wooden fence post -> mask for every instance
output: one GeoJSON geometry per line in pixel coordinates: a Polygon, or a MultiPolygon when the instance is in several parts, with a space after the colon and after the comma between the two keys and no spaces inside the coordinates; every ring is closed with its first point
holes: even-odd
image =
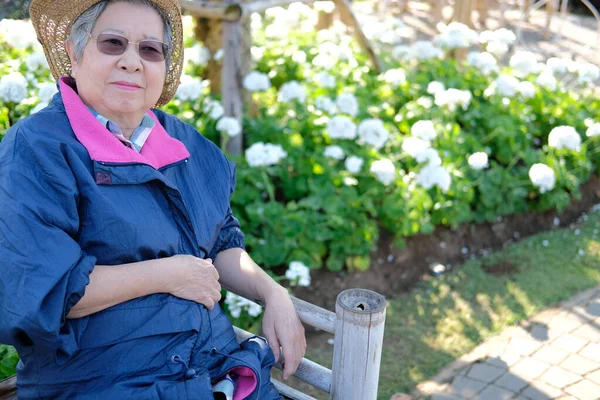
{"type": "MultiPolygon", "coordinates": [[[[242,27],[240,21],[222,21],[223,44],[224,54],[221,76],[222,102],[226,115],[237,119],[241,126],[242,123],[243,101],[243,91],[242,82],[243,78],[242,41],[242,27]]],[[[226,149],[228,154],[239,156],[242,152],[242,132],[236,136],[231,138],[222,135],[226,145],[226,149]]]]}
{"type": "Polygon", "coordinates": [[[348,289],[338,295],[336,303],[336,316],[331,395],[330,400],[375,400],[377,395],[386,311],[386,299],[381,295],[373,291],[362,289],[348,289]]]}

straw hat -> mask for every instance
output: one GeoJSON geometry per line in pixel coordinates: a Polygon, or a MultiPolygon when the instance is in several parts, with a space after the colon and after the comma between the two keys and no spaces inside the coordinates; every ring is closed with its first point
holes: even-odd
{"type": "MultiPolygon", "coordinates": [[[[65,45],[72,25],[79,16],[89,8],[103,0],[33,0],[30,6],[30,16],[39,40],[42,45],[53,76],[57,81],[59,77],[71,74],[71,63],[65,45]]],[[[178,87],[183,66],[183,33],[181,12],[178,0],[149,0],[162,10],[171,24],[173,35],[173,45],[171,57],[171,64],[167,74],[161,96],[157,102],[156,106],[164,105],[172,99],[178,87]]]]}

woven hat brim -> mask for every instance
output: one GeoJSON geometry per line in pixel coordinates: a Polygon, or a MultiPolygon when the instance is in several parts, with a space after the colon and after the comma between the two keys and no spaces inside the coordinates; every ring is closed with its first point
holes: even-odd
{"type": "MultiPolygon", "coordinates": [[[[44,50],[53,77],[58,80],[61,76],[71,76],[71,63],[66,48],[66,43],[71,27],[77,18],[88,9],[103,0],[33,0],[30,6],[30,16],[40,42],[44,50]]],[[[167,104],[173,97],[179,85],[183,66],[183,30],[180,6],[178,0],[149,0],[162,10],[170,23],[173,33],[170,68],[167,72],[162,93],[155,106],[157,107],[167,104]]]]}

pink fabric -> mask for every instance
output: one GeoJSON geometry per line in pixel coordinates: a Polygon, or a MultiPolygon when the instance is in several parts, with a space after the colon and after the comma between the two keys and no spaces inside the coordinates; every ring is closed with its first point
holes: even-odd
{"type": "Polygon", "coordinates": [[[250,368],[244,367],[236,367],[227,372],[230,374],[234,374],[238,375],[236,380],[237,384],[236,390],[234,394],[233,400],[242,400],[246,398],[253,392],[257,385],[257,378],[254,373],[250,368]]]}
{"type": "Polygon", "coordinates": [[[147,164],[157,169],[189,157],[190,155],[184,144],[178,140],[173,138],[168,134],[152,112],[148,110],[148,114],[154,119],[156,123],[140,153],[126,146],[98,121],[82,101],[76,92],[68,85],[66,76],[59,79],[60,91],[69,121],[78,140],[85,146],[93,160],[98,161],[120,163],[127,163],[131,162],[147,164]]]}

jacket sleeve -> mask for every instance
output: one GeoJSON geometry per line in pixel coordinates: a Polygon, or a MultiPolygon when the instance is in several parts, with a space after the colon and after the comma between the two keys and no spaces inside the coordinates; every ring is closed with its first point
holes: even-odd
{"type": "MultiPolygon", "coordinates": [[[[216,241],[209,255],[209,257],[214,260],[219,252],[232,248],[240,248],[245,249],[244,242],[244,235],[240,227],[240,223],[233,215],[230,204],[228,205],[228,209],[216,241]]],[[[230,181],[229,185],[230,189],[230,197],[233,193],[236,185],[236,168],[235,163],[228,161],[230,176],[230,181]]]]}
{"type": "Polygon", "coordinates": [[[21,352],[33,347],[38,351],[56,352],[57,362],[62,363],[78,350],[76,335],[66,323],[66,316],[83,295],[96,261],[94,257],[86,255],[75,240],[79,229],[77,182],[59,143],[54,146],[43,146],[44,141],[28,142],[33,140],[22,132],[17,132],[12,137],[6,136],[0,153],[0,343],[13,345],[21,352]]]}

